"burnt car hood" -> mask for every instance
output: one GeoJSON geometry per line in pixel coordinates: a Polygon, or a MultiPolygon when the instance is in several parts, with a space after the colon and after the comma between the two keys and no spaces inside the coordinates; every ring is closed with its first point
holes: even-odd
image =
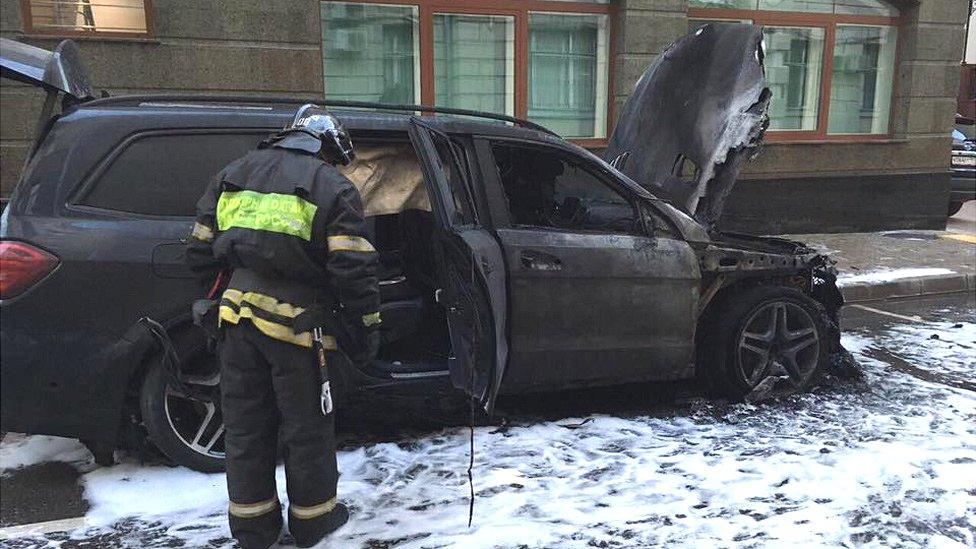
{"type": "Polygon", "coordinates": [[[771,94],[764,73],[761,27],[748,24],[717,24],[713,23],[677,40],[648,67],[620,113],[605,155],[606,160],[656,195],[669,201],[709,229],[713,226],[745,160],[756,156],[768,122],[768,106],[771,94]],[[695,168],[692,180],[681,179],[681,165],[690,160],[695,168]]]}
{"type": "Polygon", "coordinates": [[[79,49],[73,41],[67,40],[60,42],[53,52],[27,44],[0,37],[0,76],[16,80],[41,87],[48,91],[62,92],[75,101],[80,101],[94,97],[88,74],[81,60],[79,49]]]}

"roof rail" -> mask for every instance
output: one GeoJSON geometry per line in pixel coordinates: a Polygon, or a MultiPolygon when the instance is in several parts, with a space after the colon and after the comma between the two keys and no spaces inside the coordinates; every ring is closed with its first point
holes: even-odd
{"type": "Polygon", "coordinates": [[[321,106],[347,108],[359,108],[403,112],[422,112],[476,117],[506,122],[546,133],[558,137],[555,132],[539,124],[519,118],[505,115],[473,110],[424,105],[393,104],[365,101],[334,100],[311,97],[271,97],[226,95],[177,94],[147,94],[143,95],[124,95],[95,99],[84,103],[85,106],[97,106],[139,102],[183,101],[194,102],[222,103],[297,104],[314,103],[321,106]]]}

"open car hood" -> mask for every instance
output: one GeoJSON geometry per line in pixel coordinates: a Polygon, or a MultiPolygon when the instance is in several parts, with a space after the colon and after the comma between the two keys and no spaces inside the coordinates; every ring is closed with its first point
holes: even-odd
{"type": "Polygon", "coordinates": [[[62,92],[75,101],[81,101],[94,97],[88,74],[82,62],[79,49],[73,41],[67,40],[60,42],[53,52],[27,44],[0,37],[0,65],[2,76],[41,87],[48,91],[62,92]]]}
{"type": "Polygon", "coordinates": [[[767,111],[771,94],[764,76],[761,28],[753,24],[709,24],[675,42],[648,67],[620,113],[605,156],[606,160],[656,195],[668,200],[710,229],[716,222],[744,161],[756,155],[769,120],[767,111]]]}

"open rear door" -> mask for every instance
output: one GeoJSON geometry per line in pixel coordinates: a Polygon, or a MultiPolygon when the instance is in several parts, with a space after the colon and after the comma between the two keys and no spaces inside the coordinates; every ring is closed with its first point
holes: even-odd
{"type": "Polygon", "coordinates": [[[431,246],[436,258],[438,274],[438,303],[446,309],[453,354],[449,364],[453,385],[479,401],[488,413],[492,411],[507,359],[506,322],[507,318],[506,275],[501,248],[492,235],[475,220],[471,188],[464,149],[445,133],[415,117],[411,122],[410,135],[423,169],[437,228],[431,246]]]}

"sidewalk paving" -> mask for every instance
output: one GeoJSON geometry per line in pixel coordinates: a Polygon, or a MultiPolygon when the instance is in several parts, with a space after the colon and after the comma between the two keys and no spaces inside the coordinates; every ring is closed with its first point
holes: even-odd
{"type": "Polygon", "coordinates": [[[850,302],[867,301],[899,297],[969,291],[976,292],[976,221],[967,232],[968,225],[956,223],[949,231],[927,231],[911,230],[862,233],[784,235],[787,238],[803,242],[830,255],[836,261],[840,275],[838,281],[846,300],[850,302]]]}

